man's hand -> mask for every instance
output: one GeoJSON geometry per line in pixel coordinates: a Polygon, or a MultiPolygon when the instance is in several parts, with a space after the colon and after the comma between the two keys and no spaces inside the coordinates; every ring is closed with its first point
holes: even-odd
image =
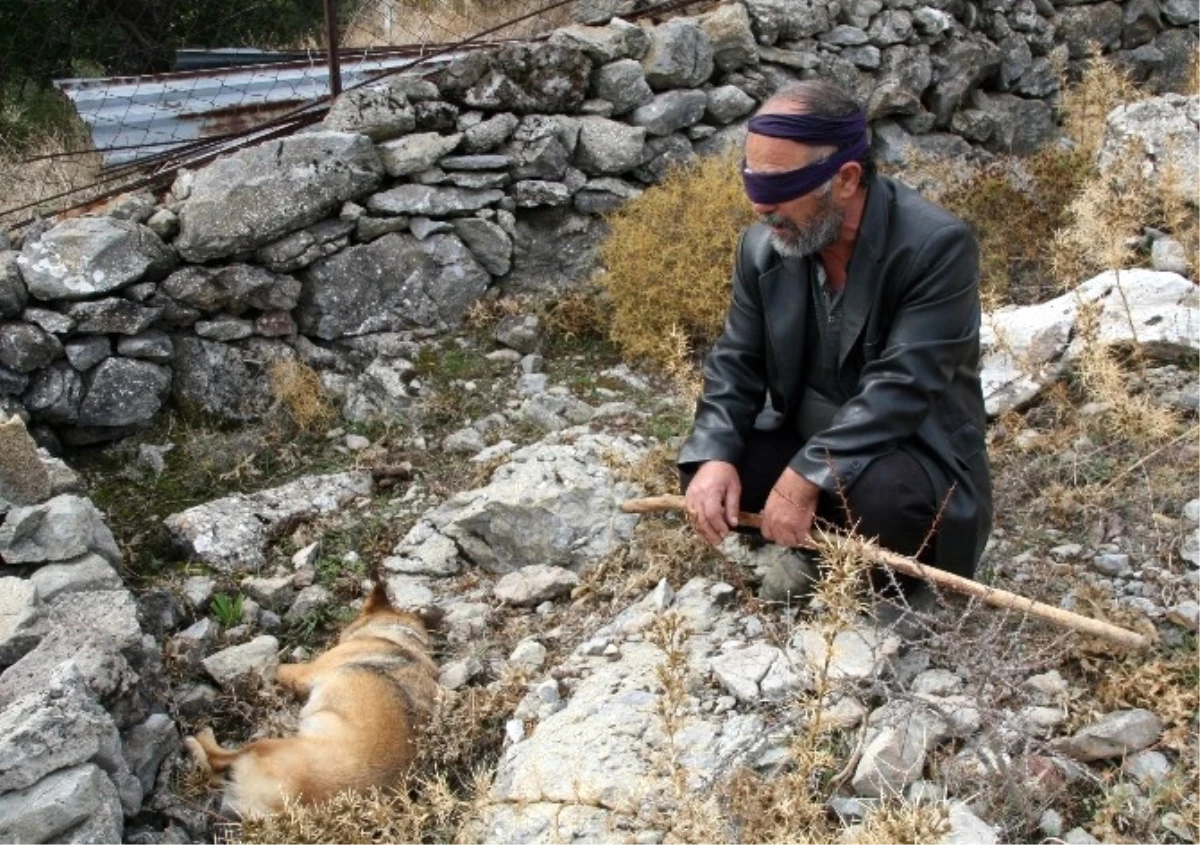
{"type": "Polygon", "coordinates": [[[818,502],[819,488],[789,467],[784,470],[768,498],[762,514],[762,535],[768,541],[788,547],[810,547],[814,544],[809,533],[818,502]]]}
{"type": "Polygon", "coordinates": [[[713,460],[702,464],[688,486],[685,498],[689,518],[697,530],[708,543],[718,545],[737,524],[741,490],[740,477],[735,466],[727,462],[713,460]]]}

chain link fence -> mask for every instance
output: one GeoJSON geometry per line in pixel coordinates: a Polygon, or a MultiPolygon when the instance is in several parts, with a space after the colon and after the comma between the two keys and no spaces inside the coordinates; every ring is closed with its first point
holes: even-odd
{"type": "MultiPolygon", "coordinates": [[[[491,41],[535,38],[613,4],[611,0],[123,0],[22,0],[0,3],[0,230],[20,228],[38,217],[75,208],[118,191],[167,182],[178,167],[203,164],[234,144],[287,133],[319,119],[331,95],[421,62],[491,41]]],[[[654,8],[645,0],[625,6],[654,8]]]]}

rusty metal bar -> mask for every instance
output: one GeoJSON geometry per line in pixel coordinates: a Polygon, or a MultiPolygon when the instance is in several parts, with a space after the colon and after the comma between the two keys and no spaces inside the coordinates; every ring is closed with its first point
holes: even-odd
{"type": "Polygon", "coordinates": [[[341,92],[341,81],[339,47],[339,38],[337,16],[337,0],[324,0],[324,8],[326,32],[326,43],[329,71],[330,98],[336,98],[341,92]]]}

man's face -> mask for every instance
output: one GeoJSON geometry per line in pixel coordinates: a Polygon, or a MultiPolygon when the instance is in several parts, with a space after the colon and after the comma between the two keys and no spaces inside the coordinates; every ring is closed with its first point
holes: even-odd
{"type": "MultiPolygon", "coordinates": [[[[753,209],[772,230],[772,243],[779,253],[787,257],[799,257],[813,254],[831,245],[837,239],[844,221],[845,211],[834,200],[831,182],[802,197],[772,205],[752,203],[753,209]]],[[[784,172],[797,169],[822,158],[822,150],[783,139],[778,139],[751,133],[746,137],[746,166],[755,172],[766,173],[784,172]]]]}

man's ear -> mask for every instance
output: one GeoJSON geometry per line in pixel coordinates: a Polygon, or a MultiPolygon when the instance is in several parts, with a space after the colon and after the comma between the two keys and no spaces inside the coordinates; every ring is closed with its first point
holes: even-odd
{"type": "Polygon", "coordinates": [[[840,200],[847,200],[858,190],[863,178],[863,168],[860,162],[852,161],[843,165],[838,171],[834,178],[834,190],[840,200]]]}

